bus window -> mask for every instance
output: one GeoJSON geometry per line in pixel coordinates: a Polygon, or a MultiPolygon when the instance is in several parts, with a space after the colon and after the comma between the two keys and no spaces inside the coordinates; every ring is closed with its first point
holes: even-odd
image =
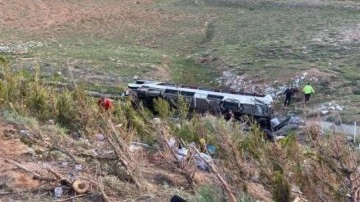
{"type": "Polygon", "coordinates": [[[184,96],[191,97],[193,97],[195,93],[195,92],[181,91],[180,94],[184,96]]]}
{"type": "Polygon", "coordinates": [[[134,83],[139,84],[144,84],[145,82],[146,81],[138,80],[134,83]]]}
{"type": "Polygon", "coordinates": [[[208,100],[221,100],[225,97],[222,96],[209,94],[207,97],[208,100]]]}
{"type": "Polygon", "coordinates": [[[154,88],[150,88],[149,90],[148,88],[147,95],[152,96],[159,96],[161,94],[162,90],[163,89],[154,88]]]}
{"type": "Polygon", "coordinates": [[[175,87],[177,85],[173,83],[169,83],[161,82],[163,83],[159,83],[156,85],[167,86],[171,86],[175,87]]]}
{"type": "Polygon", "coordinates": [[[226,110],[232,110],[234,112],[238,110],[239,102],[238,100],[228,99],[226,100],[222,103],[222,107],[226,110]]]}
{"type": "Polygon", "coordinates": [[[166,94],[174,94],[175,95],[179,93],[178,90],[168,89],[167,89],[163,92],[166,94]]]}

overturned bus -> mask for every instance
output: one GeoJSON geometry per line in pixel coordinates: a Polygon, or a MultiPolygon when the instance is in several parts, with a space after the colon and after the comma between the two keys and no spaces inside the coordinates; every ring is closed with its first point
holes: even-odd
{"type": "Polygon", "coordinates": [[[203,88],[195,86],[176,85],[172,83],[143,80],[138,80],[134,83],[129,83],[128,86],[130,95],[132,95],[137,102],[141,102],[143,105],[151,110],[154,110],[154,99],[161,98],[168,101],[173,106],[181,96],[183,98],[189,103],[189,112],[202,113],[209,113],[215,115],[227,117],[229,118],[229,114],[236,120],[240,120],[244,117],[250,118],[257,122],[265,132],[269,138],[272,138],[271,132],[279,129],[271,127],[271,106],[273,101],[271,95],[261,95],[253,93],[234,92],[219,90],[203,88]]]}

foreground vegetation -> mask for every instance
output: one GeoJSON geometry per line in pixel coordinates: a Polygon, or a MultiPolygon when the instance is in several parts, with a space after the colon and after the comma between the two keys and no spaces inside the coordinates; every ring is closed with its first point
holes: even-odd
{"type": "MultiPolygon", "coordinates": [[[[186,104],[177,111],[172,111],[166,102],[159,100],[156,107],[160,120],[154,121],[152,114],[145,109],[134,110],[128,101],[116,101],[113,112],[103,111],[97,107],[94,98],[86,97],[81,88],[74,83],[74,90],[60,89],[45,85],[37,73],[11,72],[9,63],[5,58],[1,58],[2,79],[0,83],[0,92],[2,116],[13,123],[27,127],[33,135],[20,138],[33,148],[44,147],[61,153],[38,151],[42,154],[36,157],[40,162],[49,157],[55,161],[66,158],[88,168],[76,177],[89,181],[94,186],[88,195],[82,195],[85,199],[97,193],[105,201],[123,201],[149,197],[157,201],[166,201],[175,193],[191,201],[249,201],[253,199],[281,201],[292,201],[296,196],[311,201],[357,201],[358,192],[359,162],[360,158],[358,150],[340,134],[321,134],[316,124],[307,125],[302,134],[306,144],[298,141],[298,137],[292,134],[276,143],[271,143],[264,140],[262,132],[254,125],[250,132],[244,132],[239,124],[229,124],[220,119],[209,116],[186,119],[186,104]],[[217,154],[214,162],[208,164],[211,173],[204,172],[198,169],[192,156],[186,156],[186,160],[180,161],[174,156],[174,149],[166,142],[172,137],[183,141],[193,155],[198,151],[197,147],[187,146],[192,142],[198,143],[200,138],[215,146],[217,154]],[[167,178],[167,187],[152,182],[148,172],[151,167],[162,170],[159,175],[166,179],[166,172],[176,173],[184,179],[177,182],[167,178]],[[131,153],[129,146],[133,141],[145,143],[149,146],[131,153]],[[98,147],[97,133],[105,137],[105,147],[98,147]],[[93,155],[90,151],[97,147],[98,154],[93,155]],[[54,120],[55,125],[49,124],[48,120],[54,120]],[[89,140],[87,144],[80,140],[85,139],[89,140]],[[176,114],[177,119],[171,119],[176,114]],[[106,147],[107,155],[103,153],[106,147]],[[297,186],[299,190],[293,191],[297,186]]],[[[35,196],[19,194],[8,189],[8,196],[27,200],[35,196]]],[[[40,194],[44,201],[51,196],[40,194]]],[[[50,188],[56,186],[55,182],[46,185],[50,188]]]]}

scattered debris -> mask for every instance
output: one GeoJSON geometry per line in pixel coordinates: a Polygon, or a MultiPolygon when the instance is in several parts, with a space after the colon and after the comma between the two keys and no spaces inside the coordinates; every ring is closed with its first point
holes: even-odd
{"type": "Polygon", "coordinates": [[[138,142],[132,142],[130,146],[129,145],[129,150],[130,152],[134,152],[140,150],[144,148],[150,148],[150,146],[146,144],[138,142]]]}
{"type": "Polygon", "coordinates": [[[196,159],[197,167],[201,169],[201,170],[208,171],[209,171],[209,168],[207,163],[205,162],[211,162],[212,160],[211,156],[208,155],[204,153],[199,152],[201,153],[194,154],[193,157],[196,159]]]}
{"type": "Polygon", "coordinates": [[[186,200],[182,198],[177,195],[175,195],[171,198],[170,202],[186,202],[186,200]]]}
{"type": "Polygon", "coordinates": [[[77,180],[73,182],[72,187],[77,194],[82,194],[86,193],[89,189],[90,187],[89,182],[82,180],[77,180]]]}
{"type": "Polygon", "coordinates": [[[100,141],[104,141],[105,140],[105,136],[102,134],[97,134],[95,135],[97,140],[100,141]]]}
{"type": "Polygon", "coordinates": [[[24,136],[29,137],[31,134],[31,132],[27,130],[20,130],[20,134],[24,136]]]}
{"type": "Polygon", "coordinates": [[[75,165],[75,169],[79,171],[80,170],[82,170],[82,165],[75,165]]]}
{"type": "Polygon", "coordinates": [[[61,198],[63,194],[63,190],[61,186],[59,187],[55,187],[54,192],[55,197],[60,198],[61,198]]]}

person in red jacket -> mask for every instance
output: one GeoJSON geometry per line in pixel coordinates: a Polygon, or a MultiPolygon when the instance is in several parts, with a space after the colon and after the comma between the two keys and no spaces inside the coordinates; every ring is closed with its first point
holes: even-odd
{"type": "Polygon", "coordinates": [[[109,98],[105,98],[103,97],[99,99],[97,103],[98,105],[99,106],[106,110],[111,110],[113,106],[112,103],[112,102],[109,98]]]}

